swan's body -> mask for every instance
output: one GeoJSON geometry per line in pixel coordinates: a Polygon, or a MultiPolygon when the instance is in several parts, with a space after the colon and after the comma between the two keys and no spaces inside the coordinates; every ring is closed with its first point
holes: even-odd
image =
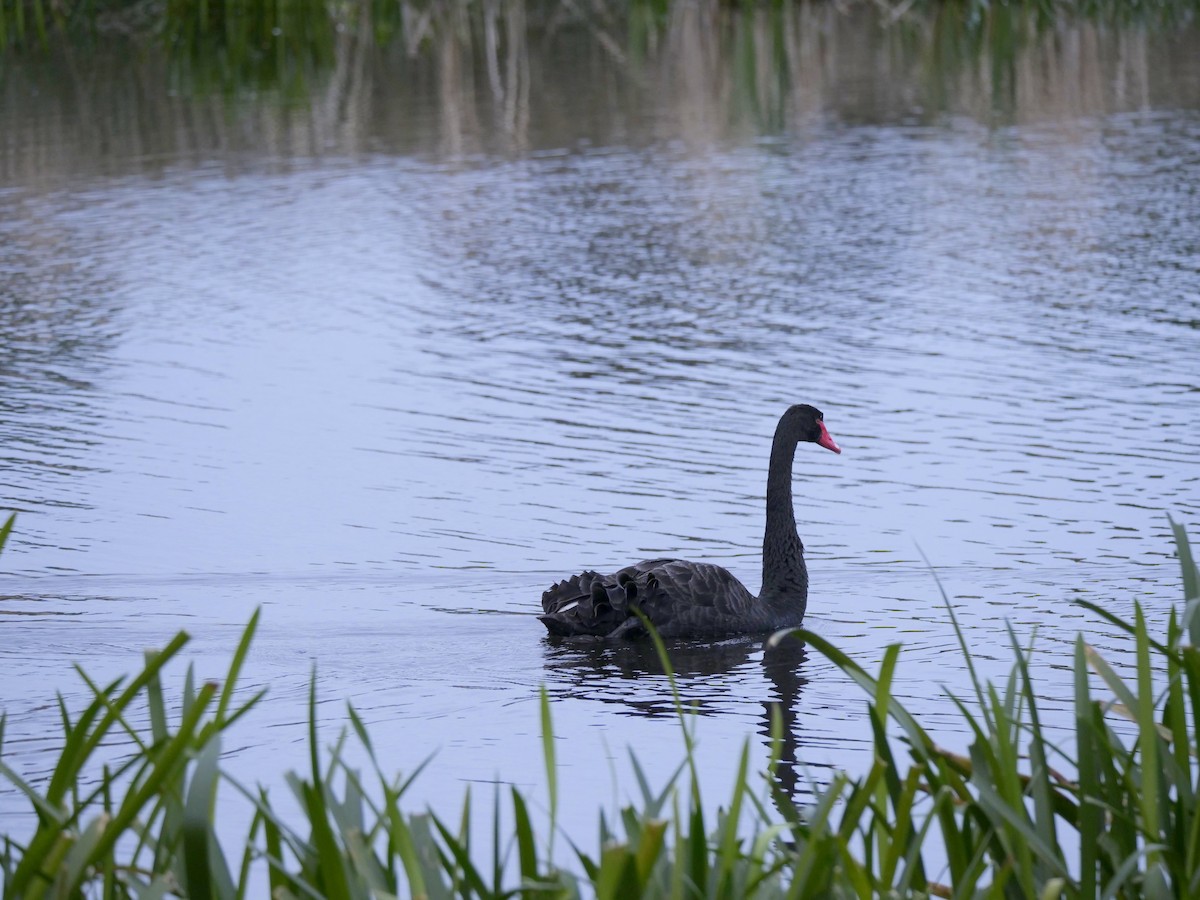
{"type": "Polygon", "coordinates": [[[543,595],[541,620],[552,634],[614,638],[635,636],[643,630],[638,610],[666,637],[705,636],[763,632],[800,625],[806,609],[808,580],[801,541],[796,531],[792,497],[792,462],[797,444],[808,440],[840,454],[840,450],[824,426],[822,413],[809,405],[791,406],[779,420],[772,447],[766,498],[766,524],[763,547],[763,589],[757,598],[726,569],[715,565],[668,558],[646,560],[605,576],[589,570],[552,586],[543,595]]]}

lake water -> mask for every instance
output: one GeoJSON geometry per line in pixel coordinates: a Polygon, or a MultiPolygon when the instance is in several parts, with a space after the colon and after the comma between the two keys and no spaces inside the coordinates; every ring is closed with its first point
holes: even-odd
{"type": "MultiPolygon", "coordinates": [[[[438,28],[417,48],[338,37],[329,63],[296,85],[211,85],[183,62],[152,53],[49,48],[0,61],[0,502],[20,513],[0,580],[0,701],[8,714],[4,759],[34,781],[46,775],[57,749],[55,689],[77,709],[88,695],[70,662],[100,679],[136,669],[143,650],[186,628],[199,674],[219,677],[252,610],[264,616],[245,680],[270,695],[230,736],[228,767],[247,780],[279,785],[283,768],[303,766],[307,683],[314,665],[330,742],[350,700],[364,714],[386,768],[409,771],[434,752],[409,804],[455,810],[467,788],[510,782],[544,801],[537,689],[552,697],[567,831],[590,847],[599,809],[637,796],[627,748],[661,781],[683,757],[665,678],[643,648],[581,647],[549,640],[535,617],[543,588],[564,575],[665,554],[722,563],[757,590],[767,452],[777,416],[795,401],[820,406],[842,456],[802,445],[796,459],[797,516],[813,579],[807,624],[873,670],[887,644],[904,642],[896,693],[948,744],[967,743],[941,685],[964,689],[966,670],[925,553],[952,600],[985,675],[1008,672],[1007,620],[1024,640],[1036,629],[1041,697],[1052,728],[1069,725],[1069,655],[1077,629],[1118,659],[1124,643],[1072,602],[1083,597],[1127,614],[1140,599],[1158,622],[1181,596],[1167,513],[1200,537],[1200,32],[1076,24],[960,59],[915,26],[809,7],[774,18],[680,3],[646,35],[602,21],[471,20],[466,29],[438,28]]],[[[864,697],[822,657],[794,649],[767,658],[756,640],[674,647],[683,698],[699,703],[698,755],[710,801],[726,798],[744,740],[762,768],[770,703],[785,704],[796,793],[833,765],[860,771],[871,760],[864,697]]],[[[26,801],[1,786],[0,823],[21,822],[26,801]]]]}

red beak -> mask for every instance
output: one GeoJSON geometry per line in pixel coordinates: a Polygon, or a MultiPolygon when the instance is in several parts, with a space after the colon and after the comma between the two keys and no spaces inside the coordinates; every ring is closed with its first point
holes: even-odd
{"type": "Polygon", "coordinates": [[[838,454],[841,454],[841,449],[828,432],[823,421],[817,423],[820,429],[821,434],[817,442],[820,446],[824,447],[838,454]]]}

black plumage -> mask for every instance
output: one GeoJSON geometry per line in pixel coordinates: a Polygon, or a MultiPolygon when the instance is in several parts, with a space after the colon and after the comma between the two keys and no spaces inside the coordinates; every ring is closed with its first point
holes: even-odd
{"type": "Polygon", "coordinates": [[[810,405],[795,405],[786,410],[778,424],[772,446],[766,497],[766,524],[763,546],[763,587],[758,598],[722,566],[669,558],[645,560],[606,576],[588,570],[551,586],[542,596],[543,615],[539,617],[551,634],[605,638],[634,637],[645,630],[635,611],[640,611],[664,637],[682,637],[764,632],[799,625],[806,609],[808,580],[801,541],[796,532],[791,486],[794,451],[799,442],[812,442],[841,453],[825,427],[822,413],[810,405]]]}

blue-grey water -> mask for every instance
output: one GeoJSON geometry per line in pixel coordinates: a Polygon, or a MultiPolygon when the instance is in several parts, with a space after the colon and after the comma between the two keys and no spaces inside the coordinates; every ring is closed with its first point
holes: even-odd
{"type": "MultiPolygon", "coordinates": [[[[0,702],[8,716],[3,759],[35,783],[50,770],[58,744],[55,690],[77,709],[89,695],[70,663],[102,680],[137,668],[143,650],[186,628],[199,675],[219,678],[250,613],[264,610],[245,684],[270,688],[265,703],[231,732],[226,762],[241,777],[270,784],[305,761],[306,691],[314,666],[330,742],[351,700],[369,726],[385,768],[408,771],[435,754],[411,792],[412,806],[456,810],[466,789],[513,782],[544,803],[537,689],[552,699],[567,832],[592,841],[599,809],[637,797],[627,747],[658,780],[676,768],[683,746],[664,679],[642,649],[552,643],[534,617],[542,589],[562,575],[666,554],[722,563],[757,590],[767,451],[778,414],[794,401],[820,406],[843,455],[802,446],[796,461],[797,516],[813,579],[807,624],[873,669],[887,644],[905,642],[895,692],[947,743],[968,742],[941,685],[965,691],[966,671],[928,557],[989,677],[1008,672],[1007,620],[1023,640],[1037,630],[1039,690],[1051,728],[1070,724],[1069,657],[1077,630],[1119,659],[1124,642],[1073,602],[1084,598],[1126,614],[1139,599],[1158,623],[1182,596],[1167,514],[1200,535],[1200,47],[1197,34],[1075,27],[1021,52],[1005,85],[988,84],[985,64],[930,76],[908,44],[884,54],[878,23],[822,19],[817,58],[798,22],[783,88],[743,83],[731,50],[682,16],[640,67],[581,26],[530,41],[495,70],[452,41],[409,54],[347,46],[305,97],[189,92],[141,57],[96,55],[94,84],[38,55],[7,60],[0,128],[0,505],[19,513],[0,579],[0,702]]],[[[763,768],[769,702],[784,702],[799,795],[831,765],[859,770],[871,760],[863,695],[815,652],[766,659],[757,641],[676,648],[682,696],[699,704],[698,755],[711,799],[725,798],[745,740],[763,768]]],[[[0,785],[0,823],[22,822],[27,801],[0,785]]]]}

